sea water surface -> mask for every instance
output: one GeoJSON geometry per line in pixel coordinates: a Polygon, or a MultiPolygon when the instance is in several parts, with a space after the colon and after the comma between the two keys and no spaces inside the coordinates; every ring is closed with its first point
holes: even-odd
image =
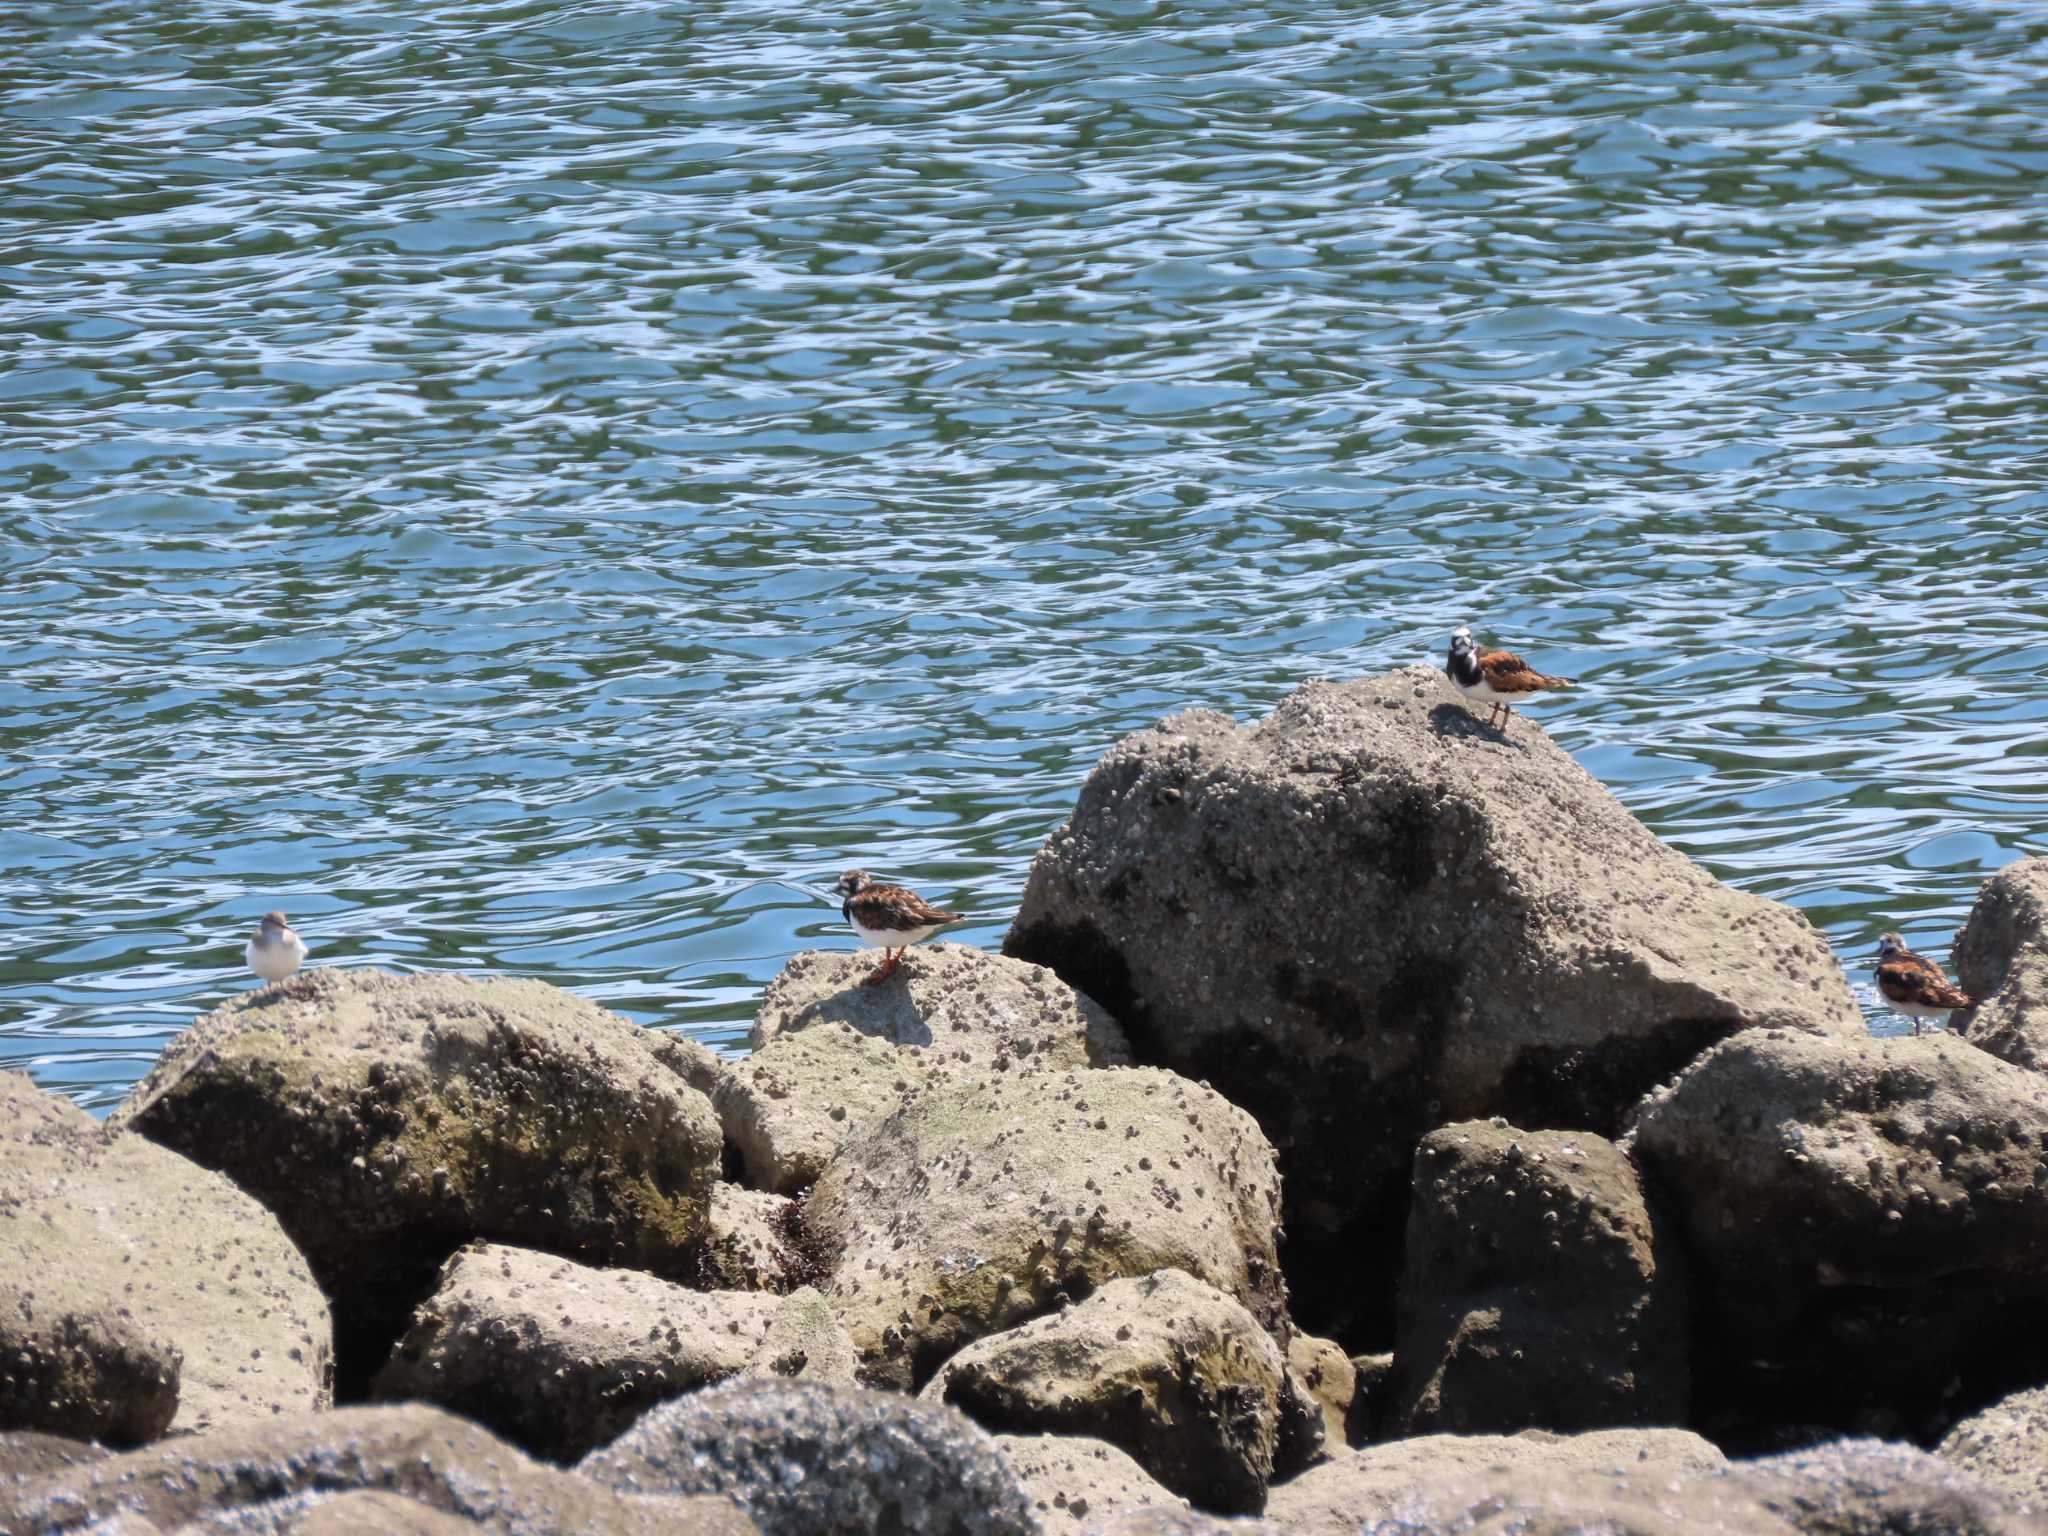
{"type": "Polygon", "coordinates": [[[1008,3],[93,0],[0,10],[0,1059],[103,1110],[192,1016],[247,985],[241,943],[264,909],[288,910],[323,963],[522,972],[729,1046],[787,954],[853,941],[812,887],[860,864],[976,914],[962,938],[997,944],[1039,843],[1117,736],[1192,703],[1259,715],[1299,682],[1435,658],[1459,621],[1584,684],[1530,712],[1662,836],[1729,881],[1806,910],[1865,989],[1876,935],[1894,925],[1940,954],[1985,873],[2048,839],[2048,14],[2034,4],[1008,3]]]}

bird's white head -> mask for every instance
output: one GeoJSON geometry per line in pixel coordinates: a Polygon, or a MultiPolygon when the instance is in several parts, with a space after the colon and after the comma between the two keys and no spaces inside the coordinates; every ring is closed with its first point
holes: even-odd
{"type": "Polygon", "coordinates": [[[847,871],[840,876],[834,888],[834,894],[846,899],[854,896],[873,883],[871,877],[864,871],[856,869],[847,871]]]}
{"type": "Polygon", "coordinates": [[[1878,947],[1877,956],[1880,961],[1889,959],[1907,950],[1907,946],[1900,934],[1893,932],[1882,935],[1878,947]]]}
{"type": "Polygon", "coordinates": [[[1460,626],[1451,633],[1450,652],[1455,655],[1469,652],[1475,647],[1471,631],[1468,626],[1460,626]]]}

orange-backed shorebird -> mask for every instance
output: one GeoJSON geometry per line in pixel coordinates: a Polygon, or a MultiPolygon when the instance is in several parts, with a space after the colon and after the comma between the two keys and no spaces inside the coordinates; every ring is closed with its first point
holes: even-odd
{"type": "Polygon", "coordinates": [[[283,913],[274,911],[265,915],[245,949],[245,959],[250,969],[266,983],[276,983],[295,973],[304,962],[307,952],[305,944],[289,926],[283,913]]]}
{"type": "Polygon", "coordinates": [[[1898,933],[1887,933],[1881,938],[1877,955],[1876,978],[1878,990],[1891,1008],[1912,1018],[1914,1036],[1920,1035],[1924,1021],[1934,1019],[1946,1020],[1954,1011],[1974,1009],[1978,1004],[1947,977],[1938,964],[1910,950],[1898,933]]]}
{"type": "Polygon", "coordinates": [[[1494,706],[1487,725],[1499,724],[1511,713],[1514,702],[1542,690],[1575,686],[1573,679],[1536,673],[1520,656],[1501,650],[1480,651],[1475,645],[1469,628],[1460,626],[1453,634],[1445,669],[1447,676],[1465,697],[1487,702],[1494,706]]]}
{"type": "Polygon", "coordinates": [[[862,983],[873,986],[887,979],[899,966],[904,950],[962,919],[962,915],[937,909],[909,889],[877,882],[863,870],[850,870],[840,877],[834,889],[843,898],[842,913],[863,944],[885,948],[885,962],[862,983]]]}

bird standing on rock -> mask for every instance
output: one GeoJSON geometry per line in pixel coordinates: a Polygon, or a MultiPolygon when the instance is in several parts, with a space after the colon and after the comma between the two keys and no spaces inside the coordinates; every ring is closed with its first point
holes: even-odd
{"type": "Polygon", "coordinates": [[[1975,1008],[1977,1003],[1949,980],[1938,964],[1910,950],[1898,933],[1886,933],[1880,940],[1876,973],[1878,990],[1891,1008],[1913,1019],[1913,1034],[1919,1037],[1925,1020],[1946,1018],[1955,1011],[1975,1008]]]}
{"type": "Polygon", "coordinates": [[[1512,702],[1537,691],[1575,686],[1573,679],[1540,674],[1531,668],[1517,655],[1501,650],[1478,651],[1468,627],[1460,626],[1453,634],[1445,669],[1447,676],[1465,697],[1488,702],[1494,707],[1487,723],[1491,727],[1512,713],[1512,702]]]}
{"type": "Polygon", "coordinates": [[[862,983],[873,986],[887,979],[899,966],[904,949],[963,919],[962,915],[937,909],[916,894],[900,886],[876,883],[864,870],[850,870],[840,877],[833,891],[843,898],[842,913],[862,943],[885,948],[885,962],[862,983]]]}
{"type": "Polygon", "coordinates": [[[257,930],[246,946],[245,959],[250,969],[266,983],[279,982],[296,972],[304,962],[307,952],[305,944],[289,926],[283,912],[273,911],[264,915],[257,930]]]}

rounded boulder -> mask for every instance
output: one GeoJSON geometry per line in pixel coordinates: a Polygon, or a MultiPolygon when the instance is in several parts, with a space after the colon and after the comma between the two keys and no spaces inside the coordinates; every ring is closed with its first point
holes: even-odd
{"type": "Polygon", "coordinates": [[[1441,1124],[1501,1114],[1517,1124],[1617,1134],[1636,1100],[1719,1038],[1766,1024],[1842,1036],[1863,1033],[1860,1016],[1824,939],[1797,911],[1727,887],[1651,833],[1590,774],[1526,719],[1486,729],[1435,669],[1416,668],[1354,683],[1305,685],[1250,725],[1207,710],[1177,715],[1112,747],[1037,857],[1004,953],[1047,965],[1115,1013],[1139,1058],[1209,1082],[1254,1113],[1284,1157],[1292,1279],[1302,1315],[1317,1326],[1370,1336],[1388,1325],[1413,1146],[1441,1124]]]}
{"type": "Polygon", "coordinates": [[[848,1329],[870,1381],[903,1389],[922,1384],[946,1357],[977,1338],[1012,1327],[1117,1278],[1179,1268],[1237,1300],[1270,1334],[1285,1336],[1285,1293],[1276,1254],[1279,1183],[1271,1148],[1249,1116],[1199,1084],[1151,1068],[988,1076],[931,1090],[847,1142],[812,1190],[803,1224],[828,1257],[829,1279],[821,1286],[848,1329]]]}
{"type": "Polygon", "coordinates": [[[175,1038],[117,1112],[115,1122],[221,1172],[276,1212],[335,1305],[342,1385],[353,1395],[389,1348],[449,1253],[481,1237],[677,1276],[692,1273],[720,1163],[721,1135],[708,1101],[656,1055],[646,1030],[572,994],[536,981],[320,969],[238,997],[175,1038]]]}

